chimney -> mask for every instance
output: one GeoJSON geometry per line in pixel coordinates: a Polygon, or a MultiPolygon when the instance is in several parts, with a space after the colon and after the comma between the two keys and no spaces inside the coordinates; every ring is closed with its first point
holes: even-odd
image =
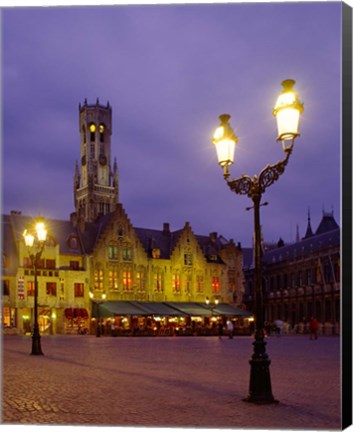
{"type": "Polygon", "coordinates": [[[209,235],[210,241],[214,243],[216,242],[217,238],[217,232],[211,232],[209,235]]]}
{"type": "Polygon", "coordinates": [[[163,223],[163,234],[165,235],[169,235],[170,233],[170,224],[168,223],[163,223]]]}

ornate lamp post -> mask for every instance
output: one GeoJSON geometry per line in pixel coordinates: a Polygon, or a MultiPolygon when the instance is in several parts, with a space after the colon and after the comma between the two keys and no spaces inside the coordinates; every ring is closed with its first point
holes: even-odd
{"type": "Polygon", "coordinates": [[[264,336],[263,293],[261,263],[260,209],[262,196],[266,189],[274,183],[284,171],[293,149],[295,138],[300,135],[298,131],[300,116],[304,108],[293,88],[295,81],[289,79],[282,82],[283,90],[277,100],[273,113],[277,120],[278,134],[277,140],[282,142],[285,158],[273,165],[268,165],[260,172],[259,176],[253,176],[243,175],[239,178],[230,180],[228,167],[234,162],[234,151],[238,139],[228,122],[230,117],[227,113],[220,116],[221,123],[213,135],[213,142],[216,147],[219,165],[223,168],[224,177],[231,190],[240,195],[247,195],[253,201],[254,217],[254,233],[255,267],[254,279],[255,291],[255,329],[254,352],[249,362],[251,366],[250,377],[249,394],[244,400],[248,402],[262,404],[277,403],[272,394],[270,373],[269,368],[270,360],[266,352],[266,344],[264,336]]]}
{"type": "Polygon", "coordinates": [[[105,302],[106,298],[106,294],[104,293],[102,293],[101,298],[101,300],[96,300],[94,299],[94,295],[91,291],[89,294],[89,295],[92,301],[94,301],[97,305],[97,320],[96,333],[96,337],[100,337],[101,336],[100,321],[100,305],[105,302]]]}
{"type": "Polygon", "coordinates": [[[44,248],[47,236],[47,231],[44,222],[40,219],[32,226],[26,229],[23,234],[25,243],[28,249],[29,255],[34,271],[34,324],[32,338],[32,348],[31,355],[43,355],[41,347],[41,339],[38,322],[38,288],[37,273],[38,263],[44,248]]]}
{"type": "Polygon", "coordinates": [[[214,304],[212,304],[211,305],[210,300],[207,296],[205,301],[207,306],[211,311],[211,315],[213,316],[213,312],[215,308],[216,308],[219,303],[219,300],[217,298],[214,300],[214,304]]]}

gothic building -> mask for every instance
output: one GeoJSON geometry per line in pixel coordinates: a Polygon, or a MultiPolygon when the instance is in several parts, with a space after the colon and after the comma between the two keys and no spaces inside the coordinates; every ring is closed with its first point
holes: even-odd
{"type": "MultiPolygon", "coordinates": [[[[240,245],[217,234],[198,235],[193,232],[191,224],[187,222],[179,230],[172,230],[167,222],[160,230],[134,227],[119,199],[119,178],[116,158],[112,163],[111,145],[112,125],[112,111],[110,105],[102,106],[97,99],[96,104],[90,105],[86,101],[79,108],[80,159],[75,165],[73,186],[75,211],[68,220],[46,219],[48,237],[41,259],[37,264],[39,321],[41,333],[65,333],[76,332],[81,325],[90,329],[95,318],[92,314],[92,301],[104,302],[105,313],[113,320],[117,316],[142,316],[153,315],[150,308],[160,305],[158,311],[174,311],[175,316],[192,315],[186,311],[188,305],[194,305],[193,313],[205,316],[228,310],[228,314],[241,314],[240,310],[232,306],[241,305],[243,292],[242,251],[240,245]],[[208,309],[205,304],[207,297],[212,303],[219,301],[218,309],[208,309]]],[[[29,333],[33,322],[34,288],[34,270],[22,234],[33,218],[14,211],[2,217],[3,238],[2,249],[2,319],[7,332],[29,333]]]]}
{"type": "MultiPolygon", "coordinates": [[[[301,240],[298,234],[295,243],[285,245],[281,239],[276,246],[264,250],[262,261],[263,265],[263,283],[265,306],[265,316],[268,321],[282,320],[294,331],[301,333],[305,331],[308,320],[314,316],[319,320],[321,332],[338,334],[340,319],[340,229],[334,218],[333,212],[323,212],[322,219],[315,232],[313,232],[309,212],[306,233],[301,240]]],[[[244,266],[244,272],[246,283],[244,302],[251,311],[253,300],[253,269],[251,259],[244,266]]]]}

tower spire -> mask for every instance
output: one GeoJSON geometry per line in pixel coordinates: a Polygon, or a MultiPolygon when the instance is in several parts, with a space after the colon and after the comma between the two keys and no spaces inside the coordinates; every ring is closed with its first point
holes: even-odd
{"type": "Polygon", "coordinates": [[[310,209],[310,207],[309,206],[308,211],[308,220],[306,233],[303,239],[305,239],[313,236],[314,235],[311,227],[310,209]]]}

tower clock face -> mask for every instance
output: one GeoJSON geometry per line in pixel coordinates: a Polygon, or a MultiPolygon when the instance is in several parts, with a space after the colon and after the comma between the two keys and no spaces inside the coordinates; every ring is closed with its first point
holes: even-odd
{"type": "Polygon", "coordinates": [[[107,159],[105,155],[101,154],[99,157],[99,163],[102,165],[106,165],[107,163],[107,159]]]}

